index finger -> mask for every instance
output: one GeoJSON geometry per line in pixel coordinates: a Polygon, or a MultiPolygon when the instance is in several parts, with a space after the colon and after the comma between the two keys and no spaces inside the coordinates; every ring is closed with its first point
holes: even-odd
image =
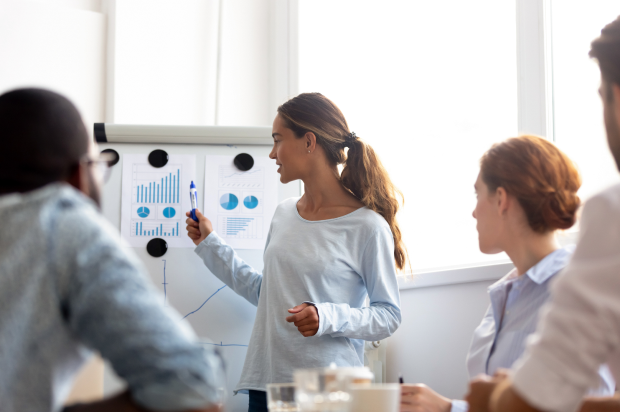
{"type": "Polygon", "coordinates": [[[199,228],[199,223],[195,221],[194,221],[191,217],[186,220],[187,225],[190,226],[197,228],[199,228]]]}
{"type": "Polygon", "coordinates": [[[414,395],[420,392],[422,386],[419,384],[402,384],[401,387],[401,393],[404,395],[414,395]]]}
{"type": "Polygon", "coordinates": [[[293,322],[297,322],[309,316],[309,314],[308,312],[304,313],[304,311],[299,312],[299,313],[286,317],[286,321],[290,323],[293,322]]]}

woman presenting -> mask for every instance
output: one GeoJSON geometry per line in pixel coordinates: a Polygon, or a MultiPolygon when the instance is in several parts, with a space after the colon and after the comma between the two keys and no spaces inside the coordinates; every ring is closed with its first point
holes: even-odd
{"type": "MultiPolygon", "coordinates": [[[[492,375],[502,368],[510,368],[523,352],[528,336],[535,331],[541,307],[550,299],[549,287],[551,280],[567,265],[574,247],[561,248],[557,241],[556,231],[573,227],[580,202],[577,192],[581,184],[579,173],[570,159],[549,141],[534,135],[509,139],[490,148],[480,160],[480,172],[474,186],[477,198],[477,204],[472,216],[476,219],[480,252],[488,254],[506,252],[516,268],[488,288],[491,304],[484,318],[474,333],[467,359],[467,367],[470,379],[479,374],[492,375]]],[[[401,412],[466,412],[469,406],[465,401],[447,399],[424,385],[402,385],[401,412]]],[[[598,383],[590,390],[590,395],[604,396],[614,394],[615,383],[607,367],[603,366],[599,371],[598,383]]]]}
{"type": "Polygon", "coordinates": [[[198,222],[187,219],[189,235],[197,246],[195,251],[212,273],[232,289],[258,308],[241,379],[234,391],[249,391],[249,411],[267,411],[265,388],[267,383],[292,382],[293,369],[329,366],[332,362],[339,366],[363,366],[364,341],[379,340],[389,337],[398,327],[401,321],[399,294],[395,269],[404,269],[406,254],[395,215],[399,207],[397,191],[372,148],[351,133],[343,114],[334,103],[319,93],[304,93],[280,105],[273,124],[274,145],[269,157],[277,162],[281,183],[302,179],[305,190],[303,197],[287,199],[277,207],[270,228],[264,253],[264,269],[262,274],[245,263],[214,231],[210,221],[197,211],[198,222]],[[367,294],[371,306],[363,307],[367,294]],[[341,175],[336,167],[344,163],[341,175]]]}

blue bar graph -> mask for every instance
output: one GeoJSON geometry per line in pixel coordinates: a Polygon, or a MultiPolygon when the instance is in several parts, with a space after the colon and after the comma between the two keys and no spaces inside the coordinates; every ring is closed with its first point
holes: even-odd
{"type": "Polygon", "coordinates": [[[173,172],[169,172],[164,176],[160,178],[161,174],[154,180],[160,179],[158,181],[144,181],[148,179],[142,180],[136,184],[136,203],[180,203],[180,168],[176,170],[176,174],[173,172]]]}
{"type": "Polygon", "coordinates": [[[226,220],[226,234],[229,236],[233,236],[237,235],[241,232],[245,231],[248,227],[254,220],[254,218],[244,218],[228,217],[226,220]]]}
{"type": "Polygon", "coordinates": [[[179,237],[179,221],[166,222],[162,223],[157,221],[151,221],[147,219],[147,220],[136,221],[135,226],[135,233],[133,229],[132,230],[131,236],[166,236],[179,237]]]}

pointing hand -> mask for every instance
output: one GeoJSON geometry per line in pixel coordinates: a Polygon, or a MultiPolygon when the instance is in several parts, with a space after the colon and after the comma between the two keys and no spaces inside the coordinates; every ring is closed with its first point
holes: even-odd
{"type": "Polygon", "coordinates": [[[189,218],[186,221],[187,225],[186,228],[188,232],[188,235],[192,240],[195,245],[199,244],[213,231],[213,227],[211,221],[200,212],[199,209],[195,209],[195,214],[198,219],[198,222],[194,221],[190,216],[190,212],[186,212],[186,216],[189,218]]]}

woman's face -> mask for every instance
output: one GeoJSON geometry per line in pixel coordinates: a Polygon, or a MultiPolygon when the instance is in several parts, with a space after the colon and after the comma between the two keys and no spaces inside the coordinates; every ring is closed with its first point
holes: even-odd
{"type": "Polygon", "coordinates": [[[273,123],[272,134],[274,141],[274,145],[269,157],[275,160],[279,167],[277,171],[280,173],[280,182],[286,183],[303,178],[304,172],[308,167],[308,141],[304,138],[297,138],[292,130],[286,127],[281,117],[277,115],[273,123]]]}
{"type": "Polygon", "coordinates": [[[477,199],[477,203],[472,215],[477,221],[476,228],[478,232],[480,252],[487,254],[495,254],[503,251],[500,240],[503,229],[503,224],[498,207],[498,201],[496,193],[489,193],[488,187],[484,182],[479,174],[474,186],[477,199]]]}

